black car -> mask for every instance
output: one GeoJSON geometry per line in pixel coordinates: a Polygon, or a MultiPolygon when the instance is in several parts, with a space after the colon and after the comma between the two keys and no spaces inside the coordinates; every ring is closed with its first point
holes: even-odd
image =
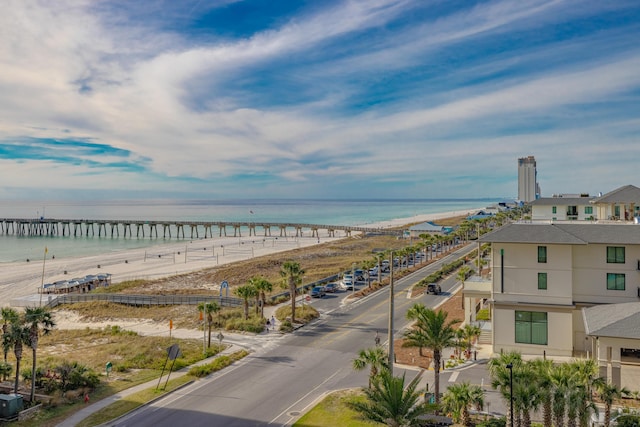
{"type": "Polygon", "coordinates": [[[441,293],[441,286],[435,283],[429,283],[427,286],[427,293],[437,295],[441,293]]]}
{"type": "Polygon", "coordinates": [[[339,289],[338,284],[334,283],[329,283],[324,286],[324,291],[328,293],[333,293],[338,292],[339,289]]]}
{"type": "Polygon", "coordinates": [[[321,298],[325,296],[325,291],[324,287],[320,286],[315,286],[317,287],[313,287],[311,291],[311,297],[321,298]]]}

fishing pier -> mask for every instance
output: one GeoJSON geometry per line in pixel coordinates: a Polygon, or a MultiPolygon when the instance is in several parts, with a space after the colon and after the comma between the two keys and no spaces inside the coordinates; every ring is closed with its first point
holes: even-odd
{"type": "Polygon", "coordinates": [[[256,236],[259,230],[266,236],[272,236],[272,229],[278,230],[280,238],[295,234],[295,238],[303,236],[305,231],[310,232],[312,237],[320,237],[320,230],[324,230],[329,237],[335,237],[336,230],[343,231],[347,237],[355,233],[366,234],[370,233],[400,235],[402,231],[367,227],[292,223],[273,223],[206,221],[159,221],[80,219],[65,219],[45,218],[35,219],[13,218],[0,219],[0,234],[24,236],[58,236],[117,237],[156,238],[160,237],[158,229],[162,229],[162,238],[186,238],[185,229],[189,230],[189,239],[200,238],[201,233],[203,238],[213,237],[214,227],[218,232],[219,236],[231,236],[226,231],[233,230],[232,237],[242,237],[242,230],[247,231],[249,236],[256,236]]]}

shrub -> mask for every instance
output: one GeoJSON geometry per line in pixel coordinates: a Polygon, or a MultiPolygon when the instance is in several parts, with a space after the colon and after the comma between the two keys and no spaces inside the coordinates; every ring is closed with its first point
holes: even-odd
{"type": "Polygon", "coordinates": [[[293,331],[293,326],[290,320],[285,320],[281,322],[280,327],[280,331],[285,332],[289,332],[293,331]]]}
{"type": "Polygon", "coordinates": [[[63,364],[54,368],[54,372],[57,374],[56,378],[59,382],[59,388],[64,391],[76,389],[82,387],[96,388],[100,381],[98,374],[89,368],[76,362],[64,362],[63,364]]]}
{"type": "Polygon", "coordinates": [[[223,355],[218,357],[210,363],[202,365],[198,365],[193,367],[189,370],[189,374],[198,378],[204,377],[223,368],[244,357],[249,353],[245,350],[241,350],[230,355],[223,355]]]}
{"type": "MultiPolygon", "coordinates": [[[[319,312],[314,308],[310,305],[306,304],[303,307],[299,305],[296,306],[296,323],[307,323],[319,317],[319,312]]],[[[291,305],[286,305],[277,309],[275,315],[279,320],[286,319],[291,319],[291,305]]]]}
{"type": "Polygon", "coordinates": [[[245,320],[243,317],[230,319],[225,323],[225,329],[230,330],[242,331],[256,333],[260,333],[264,330],[265,326],[265,319],[257,316],[253,316],[245,320]]]}
{"type": "Polygon", "coordinates": [[[475,425],[478,427],[506,427],[506,417],[502,417],[500,418],[492,418],[481,422],[475,425]]]}
{"type": "Polygon", "coordinates": [[[112,325],[108,325],[104,327],[105,331],[115,336],[119,335],[130,336],[136,336],[139,334],[136,332],[122,329],[120,326],[116,325],[110,326],[112,325]]]}
{"type": "Polygon", "coordinates": [[[616,418],[616,422],[619,427],[640,427],[640,416],[636,415],[623,415],[616,418]]]}

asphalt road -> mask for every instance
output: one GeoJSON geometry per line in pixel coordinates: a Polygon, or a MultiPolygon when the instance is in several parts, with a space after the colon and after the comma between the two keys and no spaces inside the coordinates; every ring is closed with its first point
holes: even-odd
{"type": "MultiPolygon", "coordinates": [[[[389,287],[351,304],[340,304],[347,292],[331,294],[324,298],[312,300],[312,304],[322,313],[320,319],[286,336],[273,336],[268,344],[231,367],[197,382],[109,424],[113,426],[219,426],[240,427],[274,425],[290,425],[303,413],[316,403],[324,394],[337,389],[359,387],[367,384],[367,371],[355,372],[352,368],[352,362],[359,350],[374,345],[375,330],[379,332],[384,346],[387,339],[389,287]]],[[[396,335],[408,324],[405,317],[407,310],[418,301],[432,307],[447,298],[454,281],[443,286],[443,295],[426,295],[418,299],[407,299],[407,290],[412,285],[441,266],[474,249],[474,244],[469,246],[413,274],[395,282],[394,330],[396,335]]],[[[417,372],[408,370],[406,378],[411,379],[417,372]]],[[[401,375],[402,371],[395,369],[394,374],[401,375]]]]}

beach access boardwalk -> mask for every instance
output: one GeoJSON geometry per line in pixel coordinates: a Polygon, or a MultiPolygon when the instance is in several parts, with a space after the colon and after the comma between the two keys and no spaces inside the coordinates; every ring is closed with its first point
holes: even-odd
{"type": "Polygon", "coordinates": [[[229,235],[226,230],[233,229],[233,237],[241,237],[242,230],[247,230],[249,236],[257,236],[257,230],[261,229],[265,237],[271,236],[271,228],[279,230],[279,237],[288,237],[288,232],[295,233],[295,237],[303,236],[305,231],[310,231],[312,237],[319,237],[319,230],[325,230],[329,237],[335,237],[335,231],[343,231],[347,237],[355,232],[400,235],[402,231],[370,227],[292,223],[245,222],[205,221],[158,221],[103,219],[68,219],[46,218],[35,219],[15,218],[1,218],[0,223],[0,234],[26,236],[78,236],[119,237],[122,232],[123,237],[134,237],[134,231],[137,238],[149,236],[149,238],[159,237],[158,228],[162,228],[162,238],[170,238],[174,235],[178,238],[186,238],[185,228],[190,230],[190,239],[199,238],[202,230],[204,238],[213,237],[213,229],[217,228],[220,237],[229,235]]]}

